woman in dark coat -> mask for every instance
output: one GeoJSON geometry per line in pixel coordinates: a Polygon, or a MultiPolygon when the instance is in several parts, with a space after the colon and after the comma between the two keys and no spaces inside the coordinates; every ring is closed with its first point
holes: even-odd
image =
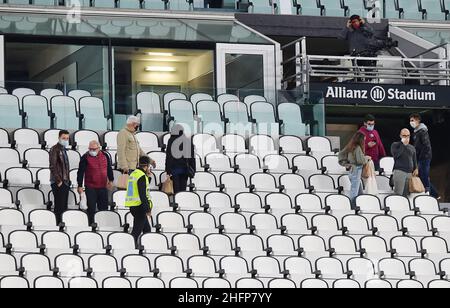
{"type": "Polygon", "coordinates": [[[165,171],[172,179],[174,187],[174,193],[186,191],[188,183],[188,179],[194,177],[196,172],[196,163],[193,144],[192,143],[192,139],[187,137],[184,133],[184,129],[183,126],[176,124],[171,131],[171,137],[169,140],[166,153],[166,166],[165,171]]]}

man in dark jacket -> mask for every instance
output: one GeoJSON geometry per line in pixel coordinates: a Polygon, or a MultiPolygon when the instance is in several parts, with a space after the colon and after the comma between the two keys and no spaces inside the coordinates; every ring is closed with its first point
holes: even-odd
{"type": "Polygon", "coordinates": [[[166,165],[165,172],[172,178],[175,194],[179,192],[186,191],[188,179],[195,177],[196,167],[196,163],[194,149],[192,142],[184,133],[184,128],[178,124],[172,128],[171,137],[169,140],[166,153],[166,165]]]}
{"type": "MultiPolygon", "coordinates": [[[[347,22],[346,28],[341,32],[340,38],[348,41],[350,51],[353,56],[366,57],[376,57],[376,53],[371,51],[371,43],[374,36],[374,32],[372,28],[368,25],[364,19],[357,15],[353,15],[347,22]]],[[[356,64],[362,67],[372,67],[376,66],[376,61],[370,60],[358,60],[356,64]]],[[[368,73],[372,71],[371,69],[364,69],[365,72],[368,73]]],[[[357,81],[363,81],[361,78],[357,81]]]]}
{"type": "Polygon", "coordinates": [[[78,192],[81,196],[85,192],[87,200],[89,224],[92,225],[98,208],[98,211],[108,211],[108,189],[112,189],[114,178],[111,161],[108,155],[101,151],[100,144],[96,141],[91,141],[89,145],[89,151],[83,155],[80,161],[77,177],[78,187],[78,192]],[[83,179],[85,186],[85,190],[83,190],[83,179]]]}
{"type": "Polygon", "coordinates": [[[432,147],[428,129],[426,125],[422,121],[422,117],[418,114],[414,114],[410,116],[410,124],[414,131],[414,135],[413,140],[415,149],[416,149],[419,172],[419,175],[426,189],[426,192],[435,198],[439,198],[439,195],[435,188],[432,184],[430,180],[430,173],[432,157],[432,147]]]}
{"type": "Polygon", "coordinates": [[[70,136],[69,132],[65,130],[61,130],[59,133],[59,142],[51,148],[49,155],[50,179],[54,200],[54,211],[58,225],[62,222],[62,215],[68,208],[68,199],[70,188],[70,169],[68,156],[66,148],[69,148],[69,140],[70,136]]]}

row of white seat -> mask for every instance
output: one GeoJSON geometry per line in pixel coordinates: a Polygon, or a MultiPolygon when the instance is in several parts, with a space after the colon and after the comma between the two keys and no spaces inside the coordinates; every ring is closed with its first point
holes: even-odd
{"type": "MultiPolygon", "coordinates": [[[[167,286],[161,279],[153,277],[145,277],[137,279],[135,284],[127,278],[114,276],[105,278],[101,283],[94,279],[89,277],[75,277],[68,280],[67,283],[61,278],[50,276],[43,276],[37,277],[31,286],[30,281],[23,277],[17,276],[7,276],[0,279],[0,289],[27,289],[31,288],[40,289],[61,289],[65,288],[74,289],[95,289],[99,288],[108,289],[128,289],[132,288],[143,289],[160,289],[168,287],[174,289],[195,289],[199,288],[208,289],[227,289],[231,288],[242,289],[264,289],[264,284],[261,280],[254,278],[240,278],[233,287],[229,280],[222,278],[206,278],[201,285],[195,279],[183,277],[174,277],[167,286]]],[[[350,279],[340,279],[332,281],[322,279],[313,278],[303,280],[299,287],[303,289],[325,289],[329,288],[340,289],[357,289],[362,287],[357,281],[350,279]]],[[[425,287],[421,282],[414,280],[401,280],[394,284],[384,279],[373,279],[368,281],[364,284],[364,288],[371,289],[389,288],[408,289],[420,289],[425,287]]],[[[279,278],[269,280],[268,289],[291,289],[296,288],[295,282],[289,279],[279,278]]],[[[436,289],[450,288],[450,282],[445,280],[434,280],[429,283],[427,288],[436,289]]]]}
{"type": "MultiPolygon", "coordinates": [[[[203,157],[207,154],[222,151],[234,153],[245,153],[252,150],[259,153],[258,149],[274,152],[282,152],[296,154],[302,154],[314,152],[325,153],[336,153],[338,149],[333,149],[330,140],[324,137],[308,137],[305,142],[300,137],[292,136],[281,136],[277,142],[269,136],[265,135],[255,135],[250,137],[248,141],[248,147],[246,140],[243,136],[231,134],[222,136],[219,143],[216,137],[210,134],[197,134],[193,136],[193,142],[198,154],[203,157]]],[[[30,129],[18,129],[13,132],[11,138],[6,130],[0,128],[0,143],[3,147],[14,146],[26,146],[37,145],[38,148],[42,146],[50,147],[58,142],[59,129],[53,129],[45,131],[42,138],[37,131],[30,129]]],[[[97,132],[90,130],[81,130],[73,133],[71,141],[71,146],[81,146],[86,147],[90,141],[95,140],[100,142],[106,149],[117,150],[117,131],[108,131],[101,138],[97,132]]],[[[142,148],[148,151],[160,151],[166,149],[171,134],[164,134],[161,139],[155,133],[149,132],[138,132],[136,137],[142,148]]]]}
{"type": "MultiPolygon", "coordinates": [[[[420,242],[423,237],[436,236],[442,237],[446,247],[446,241],[450,241],[450,233],[448,225],[450,220],[449,216],[436,214],[431,217],[429,223],[425,217],[412,215],[408,212],[404,212],[401,221],[392,216],[372,213],[370,218],[350,212],[325,214],[326,210],[299,214],[293,212],[285,211],[278,221],[275,216],[267,213],[238,213],[223,211],[217,219],[211,214],[193,210],[188,212],[185,217],[179,213],[163,211],[155,215],[151,222],[152,229],[161,234],[167,234],[188,233],[197,235],[202,239],[211,234],[223,234],[235,237],[241,234],[250,234],[259,236],[261,244],[273,235],[277,234],[288,235],[295,239],[305,235],[320,235],[327,243],[330,238],[341,235],[352,236],[357,240],[365,236],[375,235],[388,242],[398,236],[410,236],[420,242]]],[[[0,209],[1,231],[8,242],[10,233],[16,230],[67,230],[74,239],[78,231],[89,231],[93,230],[103,233],[105,238],[111,232],[129,231],[133,223],[133,218],[128,213],[123,220],[118,213],[111,212],[100,212],[96,214],[95,219],[96,224],[90,226],[86,214],[80,211],[72,210],[63,213],[63,224],[57,226],[55,215],[50,211],[43,209],[30,210],[26,219],[24,213],[14,209],[0,209]]]]}
{"type": "Polygon", "coordinates": [[[286,255],[282,261],[275,256],[269,256],[253,252],[254,257],[249,259],[233,254],[212,255],[198,254],[193,250],[191,255],[187,256],[185,261],[175,254],[153,253],[130,254],[119,257],[109,254],[90,252],[88,256],[82,257],[76,254],[62,253],[51,258],[43,254],[25,252],[18,258],[10,254],[0,254],[2,276],[16,275],[30,278],[34,276],[51,275],[62,278],[75,277],[92,277],[101,281],[110,276],[128,278],[136,280],[145,277],[157,277],[169,284],[175,277],[186,276],[202,283],[206,278],[225,278],[233,284],[243,278],[255,278],[263,282],[262,287],[267,287],[272,279],[289,279],[300,287],[304,279],[323,279],[332,283],[337,280],[346,279],[352,279],[362,285],[373,279],[383,279],[396,282],[403,280],[415,280],[427,286],[431,281],[440,280],[448,281],[448,275],[450,268],[450,260],[447,253],[446,258],[437,263],[430,259],[410,256],[404,261],[399,257],[386,257],[372,258],[356,255],[348,255],[346,261],[330,256],[317,257],[313,262],[305,256],[286,255]]]}

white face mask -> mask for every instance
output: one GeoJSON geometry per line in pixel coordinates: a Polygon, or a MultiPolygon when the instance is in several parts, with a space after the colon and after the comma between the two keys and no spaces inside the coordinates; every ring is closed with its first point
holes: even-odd
{"type": "Polygon", "coordinates": [[[96,151],[89,151],[89,155],[93,157],[97,157],[98,156],[98,152],[96,151]]]}
{"type": "Polygon", "coordinates": [[[374,131],[375,127],[375,125],[367,125],[366,127],[368,131],[374,131]]]}
{"type": "Polygon", "coordinates": [[[419,126],[418,125],[415,121],[411,121],[410,124],[413,129],[415,129],[419,126]]]}
{"type": "Polygon", "coordinates": [[[67,140],[60,139],[59,142],[59,144],[65,148],[68,148],[69,146],[69,141],[67,140]]]}

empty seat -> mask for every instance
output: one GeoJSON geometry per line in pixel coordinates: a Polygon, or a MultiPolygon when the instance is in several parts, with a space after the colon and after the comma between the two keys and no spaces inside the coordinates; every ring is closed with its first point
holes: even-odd
{"type": "Polygon", "coordinates": [[[327,283],[323,280],[319,279],[307,279],[303,281],[302,280],[300,287],[300,288],[305,289],[328,289],[329,287],[327,283]]]}
{"type": "Polygon", "coordinates": [[[46,289],[50,288],[53,289],[63,289],[64,287],[64,282],[60,278],[51,276],[43,276],[36,278],[34,281],[34,288],[37,289],[46,289]]]}
{"type": "Polygon", "coordinates": [[[248,136],[253,133],[253,126],[248,115],[248,110],[246,105],[242,103],[238,102],[226,102],[223,107],[224,111],[224,115],[227,120],[228,118],[228,123],[226,131],[231,134],[235,134],[243,136],[248,136]]]}
{"type": "Polygon", "coordinates": [[[79,100],[79,107],[80,117],[82,121],[82,129],[103,130],[107,130],[112,127],[108,121],[109,121],[111,117],[106,115],[104,103],[102,99],[95,97],[84,97],[79,100]]]}
{"type": "Polygon", "coordinates": [[[281,136],[279,140],[279,142],[280,152],[289,159],[289,160],[292,165],[293,158],[298,155],[304,155],[307,153],[304,149],[303,142],[300,138],[301,137],[293,136],[281,136]]]}
{"type": "Polygon", "coordinates": [[[170,281],[170,288],[177,289],[197,289],[198,287],[198,283],[193,279],[182,277],[178,277],[173,279],[170,281]]]}
{"type": "Polygon", "coordinates": [[[40,95],[46,98],[49,103],[51,99],[52,98],[56,96],[63,96],[64,94],[61,90],[55,89],[43,89],[40,93],[40,95]]]}
{"type": "Polygon", "coordinates": [[[36,95],[28,95],[23,98],[23,110],[25,118],[25,126],[29,128],[47,129],[51,128],[51,119],[49,115],[49,107],[48,102],[51,100],[47,100],[45,97],[36,95]]]}
{"type": "Polygon", "coordinates": [[[0,289],[26,289],[30,288],[29,282],[25,278],[16,276],[6,276],[0,279],[0,289]]]}
{"type": "Polygon", "coordinates": [[[21,110],[17,96],[6,94],[0,94],[0,120],[3,128],[18,128],[22,127],[22,121],[21,110]]]}
{"type": "Polygon", "coordinates": [[[450,287],[450,282],[445,280],[433,280],[435,281],[431,281],[428,285],[428,288],[431,289],[449,289],[450,287]]]}
{"type": "Polygon", "coordinates": [[[309,134],[308,128],[304,123],[302,119],[301,107],[299,105],[290,103],[283,103],[278,106],[279,119],[284,122],[281,126],[281,132],[285,135],[301,136],[305,136],[309,134]]]}
{"type": "Polygon", "coordinates": [[[217,97],[217,101],[222,107],[228,102],[240,102],[240,100],[238,96],[230,94],[221,94],[217,97]]]}
{"type": "Polygon", "coordinates": [[[12,91],[12,95],[16,96],[19,100],[20,103],[22,103],[23,98],[28,95],[34,95],[37,93],[33,90],[28,88],[17,88],[12,91]]]}
{"type": "Polygon", "coordinates": [[[202,132],[208,134],[223,135],[225,132],[225,126],[222,115],[221,109],[219,104],[213,101],[203,101],[196,102],[196,108],[197,114],[201,121],[202,125],[202,132]]]}
{"type": "Polygon", "coordinates": [[[250,112],[252,120],[256,123],[257,129],[257,133],[260,134],[279,135],[280,131],[280,126],[277,122],[275,114],[275,110],[273,105],[269,103],[263,102],[256,102],[251,104],[250,108],[250,112]]]}
{"type": "Polygon", "coordinates": [[[361,239],[360,242],[361,253],[367,258],[375,262],[377,260],[390,257],[390,254],[388,253],[388,249],[385,239],[375,236],[366,236],[361,239]]]}
{"type": "Polygon", "coordinates": [[[320,174],[315,174],[317,175],[312,175],[309,179],[309,185],[312,186],[317,193],[334,193],[336,192],[341,193],[343,191],[343,187],[339,186],[337,188],[334,180],[331,176],[320,174]]]}
{"type": "Polygon", "coordinates": [[[136,96],[136,103],[137,113],[140,114],[142,119],[141,123],[143,131],[163,131],[163,116],[161,108],[161,104],[159,95],[153,92],[139,92],[136,96]]]}
{"type": "Polygon", "coordinates": [[[316,157],[316,158],[321,158],[327,155],[331,155],[335,154],[339,150],[335,149],[332,149],[331,141],[327,138],[323,137],[315,136],[307,139],[307,145],[311,150],[312,155],[316,157]]]}
{"type": "Polygon", "coordinates": [[[359,283],[357,281],[350,279],[338,279],[340,280],[336,280],[333,284],[333,288],[336,289],[358,289],[361,287],[359,283]]]}
{"type": "Polygon", "coordinates": [[[165,94],[163,99],[164,103],[164,109],[165,111],[169,111],[169,103],[174,100],[186,100],[187,98],[185,94],[179,93],[171,92],[173,93],[167,93],[165,94]]]}
{"type": "Polygon", "coordinates": [[[209,278],[203,281],[203,288],[206,289],[226,289],[231,288],[231,284],[227,280],[219,278],[209,278]]]}
{"type": "Polygon", "coordinates": [[[323,258],[321,258],[316,261],[316,270],[319,271],[318,274],[322,279],[329,280],[345,279],[347,276],[344,272],[344,267],[341,261],[338,259],[327,257],[323,258]],[[319,274],[320,271],[320,276],[319,274]]]}
{"type": "Polygon", "coordinates": [[[71,90],[68,94],[68,96],[73,98],[75,100],[76,104],[77,111],[79,111],[79,102],[81,98],[91,96],[91,94],[89,91],[76,89],[77,90],[71,90]]]}
{"type": "Polygon", "coordinates": [[[406,216],[402,221],[402,223],[403,227],[407,229],[407,233],[409,236],[416,237],[425,237],[431,235],[428,224],[427,220],[425,218],[417,216],[406,216]]]}
{"type": "Polygon", "coordinates": [[[172,279],[183,275],[184,271],[183,261],[179,257],[173,256],[164,255],[156,258],[155,263],[155,268],[159,270],[159,274],[162,280],[163,280],[169,284],[172,279]]]}
{"type": "Polygon", "coordinates": [[[211,95],[204,93],[195,93],[190,96],[190,101],[195,105],[199,102],[203,101],[207,101],[209,102],[213,101],[213,97],[211,95]]]}
{"type": "Polygon", "coordinates": [[[60,129],[69,129],[76,130],[80,128],[79,120],[77,116],[76,106],[75,101],[73,98],[66,96],[56,96],[51,99],[50,107],[51,106],[52,117],[54,122],[54,127],[60,129]]]}
{"type": "Polygon", "coordinates": [[[196,118],[195,120],[194,115],[194,108],[191,102],[184,100],[172,100],[169,104],[170,127],[172,127],[176,124],[179,124],[183,126],[184,130],[187,135],[191,135],[196,134],[198,130],[196,118]]]}
{"type": "Polygon", "coordinates": [[[256,136],[252,136],[249,140],[249,147],[250,153],[251,153],[257,156],[261,159],[264,159],[267,155],[274,154],[278,154],[278,152],[275,148],[275,143],[271,136],[263,135],[254,135],[256,136]]]}
{"type": "Polygon", "coordinates": [[[160,152],[162,150],[159,144],[158,136],[156,134],[149,132],[140,132],[135,135],[136,136],[136,140],[138,141],[140,146],[143,150],[145,153],[156,151],[156,152],[160,152]]]}
{"type": "Polygon", "coordinates": [[[136,287],[139,289],[154,289],[161,288],[161,289],[165,288],[165,285],[163,281],[157,278],[153,277],[143,277],[145,278],[140,278],[136,283],[136,287]]]}
{"type": "Polygon", "coordinates": [[[409,264],[409,268],[411,276],[416,280],[420,281],[422,284],[427,285],[432,281],[438,278],[435,265],[432,260],[422,259],[412,259],[409,264]]]}
{"type": "Polygon", "coordinates": [[[391,283],[389,281],[378,279],[372,279],[374,280],[370,280],[365,283],[365,288],[368,289],[391,289],[392,287],[391,283]]]}
{"type": "Polygon", "coordinates": [[[284,279],[276,278],[278,279],[274,279],[269,282],[268,287],[270,289],[287,289],[296,288],[296,286],[295,282],[289,279],[284,279]]]}
{"type": "Polygon", "coordinates": [[[365,284],[366,281],[371,279],[378,278],[378,276],[375,270],[374,264],[371,260],[364,258],[351,258],[347,263],[347,270],[352,272],[351,278],[359,283],[361,286],[365,284]]]}
{"type": "Polygon", "coordinates": [[[380,169],[382,169],[385,175],[389,176],[392,175],[394,166],[394,158],[390,157],[385,157],[380,160],[380,169]]]}
{"type": "Polygon", "coordinates": [[[98,288],[98,284],[95,279],[87,277],[77,277],[70,279],[68,285],[69,285],[69,289],[96,289],[98,288]]]}
{"type": "Polygon", "coordinates": [[[33,179],[33,175],[31,171],[27,169],[21,168],[8,168],[10,169],[6,170],[5,175],[4,186],[11,187],[23,187],[32,186],[34,182],[33,179]]]}
{"type": "Polygon", "coordinates": [[[418,281],[412,280],[402,280],[397,283],[397,289],[420,289],[424,288],[422,284],[418,281]]]}
{"type": "Polygon", "coordinates": [[[229,156],[234,159],[234,155],[248,153],[246,146],[245,137],[234,134],[227,134],[221,138],[221,143],[223,147],[224,152],[229,156]]]}
{"type": "Polygon", "coordinates": [[[104,279],[102,285],[104,289],[130,289],[132,288],[132,284],[131,283],[128,279],[119,277],[111,277],[104,279]]]}
{"type": "Polygon", "coordinates": [[[185,232],[185,224],[184,219],[182,215],[178,213],[163,212],[157,215],[157,225],[158,223],[157,229],[158,229],[165,233],[181,233],[185,232]]]}
{"type": "Polygon", "coordinates": [[[199,155],[203,158],[207,156],[208,154],[213,153],[218,153],[219,151],[216,138],[212,135],[206,134],[196,134],[193,138],[193,144],[195,148],[195,153],[199,155]]]}

